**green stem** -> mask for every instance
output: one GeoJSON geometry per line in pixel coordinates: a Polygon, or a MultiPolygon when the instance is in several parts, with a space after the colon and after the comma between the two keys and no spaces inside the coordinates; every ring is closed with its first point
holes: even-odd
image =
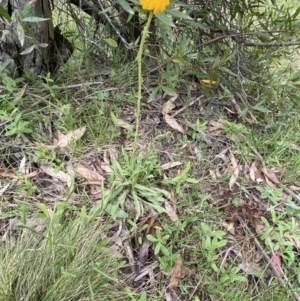
{"type": "Polygon", "coordinates": [[[153,11],[151,11],[148,17],[148,20],[145,26],[143,31],[138,54],[137,53],[138,73],[138,93],[137,98],[136,119],[136,126],[135,133],[134,146],[133,148],[134,152],[136,151],[138,138],[138,133],[140,122],[140,118],[141,118],[140,114],[141,108],[142,88],[142,60],[143,48],[146,38],[148,34],[149,27],[153,16],[153,11]]]}

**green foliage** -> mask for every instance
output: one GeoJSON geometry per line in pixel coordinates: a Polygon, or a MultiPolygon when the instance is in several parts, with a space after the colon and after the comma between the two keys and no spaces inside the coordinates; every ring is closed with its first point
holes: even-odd
{"type": "Polygon", "coordinates": [[[19,138],[25,135],[33,132],[32,128],[29,126],[31,125],[29,121],[23,120],[22,115],[22,113],[18,113],[18,109],[16,108],[9,114],[6,113],[6,111],[0,110],[0,120],[6,121],[8,122],[5,127],[5,136],[15,136],[19,138]]]}
{"type": "Polygon", "coordinates": [[[227,244],[227,240],[223,239],[226,234],[226,232],[218,230],[216,230],[212,228],[208,225],[204,223],[201,223],[201,232],[203,233],[202,238],[202,240],[201,251],[206,260],[210,265],[213,270],[217,272],[219,271],[219,266],[218,268],[215,261],[217,257],[217,253],[216,252],[219,248],[223,247],[227,244]]]}
{"type": "Polygon", "coordinates": [[[160,252],[166,256],[169,256],[170,254],[170,253],[167,247],[165,247],[166,243],[170,237],[170,235],[164,235],[163,237],[160,230],[156,230],[156,235],[154,236],[150,234],[147,235],[147,239],[155,244],[155,249],[154,251],[155,255],[159,254],[160,252]]]}
{"type": "Polygon", "coordinates": [[[110,257],[111,252],[106,244],[106,238],[103,234],[106,228],[105,224],[100,224],[99,220],[88,217],[86,213],[86,208],[82,207],[81,211],[77,212],[72,220],[66,220],[67,215],[74,214],[74,207],[64,202],[57,202],[54,211],[50,211],[43,205],[39,206],[41,213],[38,219],[44,221],[44,229],[41,231],[30,225],[30,221],[35,224],[35,218],[26,219],[26,212],[21,224],[16,231],[21,235],[13,245],[9,237],[0,245],[0,278],[1,282],[0,291],[0,299],[9,301],[25,298],[32,301],[71,300],[96,300],[96,296],[110,300],[118,299],[125,296],[118,279],[118,271],[125,262],[118,262],[117,258],[110,257]]]}
{"type": "MultiPolygon", "coordinates": [[[[261,234],[261,238],[265,243],[266,247],[272,252],[280,250],[281,256],[288,267],[289,267],[295,263],[295,259],[297,255],[294,246],[300,244],[300,233],[298,229],[295,217],[291,216],[285,212],[280,214],[275,211],[274,207],[270,207],[271,218],[271,224],[266,218],[262,217],[262,220],[266,227],[266,229],[262,235],[261,234]]],[[[291,208],[289,211],[291,212],[291,208]]]]}
{"type": "Polygon", "coordinates": [[[188,162],[186,166],[182,172],[177,176],[171,179],[167,179],[163,180],[163,183],[168,184],[174,185],[176,193],[180,196],[183,196],[182,185],[186,183],[197,184],[199,180],[189,177],[189,173],[191,166],[191,162],[188,162]]]}
{"type": "Polygon", "coordinates": [[[268,199],[272,201],[274,203],[272,204],[277,204],[282,196],[283,194],[282,189],[274,189],[267,185],[263,187],[259,186],[256,186],[256,189],[262,194],[260,195],[262,199],[268,199]]]}
{"type": "MultiPolygon", "coordinates": [[[[121,156],[118,161],[113,162],[114,164],[113,173],[111,173],[110,181],[109,192],[103,199],[100,205],[93,209],[93,212],[99,212],[104,209],[112,216],[124,218],[128,216],[135,216],[135,221],[141,216],[141,210],[144,210],[144,206],[155,209],[160,213],[166,211],[162,205],[165,200],[164,195],[169,195],[167,191],[155,187],[156,181],[160,180],[161,174],[160,167],[158,163],[156,153],[150,151],[147,153],[141,152],[136,156],[129,155],[123,147],[121,156]],[[134,207],[134,212],[130,212],[126,213],[121,207],[123,207],[126,200],[132,202],[134,207]]],[[[102,194],[104,196],[104,190],[102,194]]]]}

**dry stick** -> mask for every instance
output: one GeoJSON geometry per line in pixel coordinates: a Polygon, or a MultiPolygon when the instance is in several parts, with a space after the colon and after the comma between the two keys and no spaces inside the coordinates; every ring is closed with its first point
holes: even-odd
{"type": "Polygon", "coordinates": [[[128,50],[130,47],[130,46],[128,42],[126,40],[121,34],[120,32],[116,27],[110,18],[105,12],[105,10],[103,6],[101,1],[99,0],[98,1],[99,7],[100,7],[105,18],[110,25],[113,29],[117,35],[126,47],[128,50]]]}
{"type": "Polygon", "coordinates": [[[279,183],[278,186],[281,188],[295,200],[298,204],[299,206],[300,202],[300,197],[288,188],[282,184],[279,183]]]}
{"type": "Polygon", "coordinates": [[[278,281],[283,288],[286,288],[286,284],[288,285],[295,299],[295,300],[300,301],[300,297],[294,290],[292,286],[287,277],[281,269],[282,275],[280,274],[275,266],[271,260],[271,259],[264,250],[260,243],[246,224],[240,217],[239,219],[240,223],[244,225],[247,231],[253,238],[256,246],[261,252],[263,256],[268,263],[272,271],[275,275],[277,277],[278,281]],[[284,280],[282,278],[283,276],[284,280]]]}
{"type": "Polygon", "coordinates": [[[199,100],[205,96],[203,95],[200,96],[191,101],[188,105],[183,107],[177,111],[171,116],[174,117],[186,109],[191,106],[199,100]]]}

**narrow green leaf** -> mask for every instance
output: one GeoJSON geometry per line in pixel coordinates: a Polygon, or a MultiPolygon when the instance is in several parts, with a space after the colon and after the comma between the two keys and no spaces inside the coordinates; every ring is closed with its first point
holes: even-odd
{"type": "Polygon", "coordinates": [[[140,217],[141,211],[139,199],[135,190],[132,190],[132,195],[134,202],[134,204],[136,212],[136,220],[140,217]]]}
{"type": "Polygon", "coordinates": [[[43,18],[34,16],[31,16],[27,17],[21,20],[24,22],[33,22],[35,23],[49,20],[49,18],[43,18]]]}
{"type": "Polygon", "coordinates": [[[193,20],[193,18],[192,18],[188,15],[177,10],[168,10],[168,13],[174,17],[177,18],[188,20],[193,20]]]}
{"type": "Polygon", "coordinates": [[[35,47],[35,45],[33,45],[29,47],[20,53],[22,55],[28,54],[32,52],[35,47]]]}
{"type": "Polygon", "coordinates": [[[224,72],[235,77],[237,77],[237,74],[233,73],[232,71],[225,67],[220,67],[219,69],[224,72]]]}
{"type": "Polygon", "coordinates": [[[199,181],[193,178],[188,178],[187,177],[186,182],[194,184],[198,184],[199,182],[199,181]]]}
{"type": "Polygon", "coordinates": [[[294,14],[292,15],[292,19],[295,20],[296,20],[296,19],[300,12],[300,5],[296,10],[294,14]]]}
{"type": "Polygon", "coordinates": [[[154,15],[162,22],[167,25],[171,27],[176,27],[172,20],[163,12],[161,12],[154,15]]]}
{"type": "Polygon", "coordinates": [[[122,7],[122,8],[130,14],[133,15],[134,13],[134,12],[126,0],[118,0],[118,2],[122,7]]]}
{"type": "Polygon", "coordinates": [[[48,44],[46,43],[39,43],[38,45],[39,47],[44,48],[48,47],[48,44]]]}
{"type": "Polygon", "coordinates": [[[1,15],[10,22],[12,22],[12,20],[10,16],[7,11],[6,11],[2,5],[0,5],[0,15],[1,15]]]}
{"type": "Polygon", "coordinates": [[[153,202],[151,203],[144,201],[143,203],[147,204],[148,206],[154,209],[159,213],[165,213],[166,211],[166,209],[160,205],[156,203],[153,202]]]}
{"type": "Polygon", "coordinates": [[[155,194],[157,193],[152,189],[143,185],[137,184],[135,184],[134,187],[139,190],[143,191],[147,191],[152,193],[155,194]]]}

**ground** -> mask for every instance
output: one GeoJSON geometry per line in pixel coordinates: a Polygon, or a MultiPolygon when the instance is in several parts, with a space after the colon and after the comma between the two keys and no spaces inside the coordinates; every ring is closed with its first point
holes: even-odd
{"type": "Polygon", "coordinates": [[[209,79],[199,79],[182,75],[182,83],[175,90],[157,89],[157,76],[164,76],[164,69],[157,74],[145,66],[141,112],[141,121],[135,145],[136,99],[136,64],[106,69],[96,67],[87,69],[71,63],[59,72],[55,81],[49,77],[40,82],[28,86],[9,79],[3,80],[1,96],[0,219],[0,300],[270,300],[300,300],[299,231],[299,113],[296,106],[288,113],[279,107],[272,111],[253,108],[247,96],[244,103],[233,95],[221,98],[224,87],[209,79]]]}

